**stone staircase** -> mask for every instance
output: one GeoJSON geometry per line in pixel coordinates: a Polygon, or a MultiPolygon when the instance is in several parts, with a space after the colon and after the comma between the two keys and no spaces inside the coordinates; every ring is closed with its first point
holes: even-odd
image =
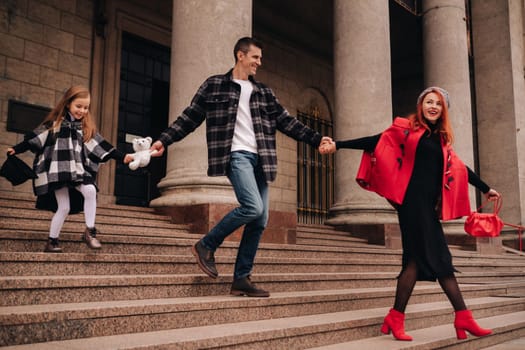
{"type": "Polygon", "coordinates": [[[400,342],[379,333],[382,321],[393,301],[396,278],[399,271],[401,252],[367,244],[363,240],[350,237],[348,233],[319,226],[299,225],[296,245],[262,244],[258,253],[253,279],[256,284],[272,293],[270,298],[229,297],[229,291],[237,243],[225,242],[216,255],[220,277],[215,280],[206,277],[196,265],[189,248],[199,237],[183,225],[177,225],[150,209],[101,204],[97,212],[97,227],[101,231],[102,251],[91,251],[79,239],[84,227],[82,214],[69,216],[61,235],[62,254],[43,253],[51,214],[33,209],[34,203],[32,196],[0,191],[0,345],[8,349],[254,349],[433,349],[437,348],[480,349],[525,336],[525,257],[513,254],[482,257],[471,251],[453,250],[455,265],[460,272],[457,277],[468,305],[482,326],[493,328],[495,334],[481,338],[471,337],[462,341],[456,341],[451,307],[437,283],[418,283],[407,310],[406,330],[416,339],[412,342],[400,342]]]}

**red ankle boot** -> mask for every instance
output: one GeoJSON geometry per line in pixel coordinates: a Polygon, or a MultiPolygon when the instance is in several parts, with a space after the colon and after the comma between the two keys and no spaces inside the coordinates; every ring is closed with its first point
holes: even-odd
{"type": "Polygon", "coordinates": [[[392,308],[387,315],[384,320],[384,322],[381,328],[381,332],[384,334],[389,334],[391,330],[393,335],[397,340],[411,341],[412,337],[406,334],[405,333],[404,326],[405,314],[398,311],[392,308]]]}
{"type": "Polygon", "coordinates": [[[492,330],[488,329],[484,329],[479,326],[473,318],[472,314],[470,310],[462,310],[458,311],[455,311],[455,317],[454,326],[456,330],[457,339],[466,339],[467,337],[466,330],[473,335],[480,337],[488,335],[492,333],[492,330]]]}

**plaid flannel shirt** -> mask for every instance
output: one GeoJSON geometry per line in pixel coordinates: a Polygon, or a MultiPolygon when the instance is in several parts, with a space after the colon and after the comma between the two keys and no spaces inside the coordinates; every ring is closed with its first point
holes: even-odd
{"type": "MultiPolygon", "coordinates": [[[[191,103],[173,123],[160,135],[159,139],[165,147],[172,143],[180,140],[192,132],[206,120],[206,131],[208,154],[208,176],[225,176],[229,165],[231,148],[240,96],[240,86],[233,81],[231,69],[227,74],[211,76],[200,86],[191,103]]],[[[297,140],[305,142],[315,147],[319,146],[322,137],[319,133],[308,127],[292,116],[281,105],[270,88],[250,77],[254,89],[250,98],[250,108],[258,151],[265,177],[268,182],[275,180],[277,172],[276,129],[297,140]]]]}

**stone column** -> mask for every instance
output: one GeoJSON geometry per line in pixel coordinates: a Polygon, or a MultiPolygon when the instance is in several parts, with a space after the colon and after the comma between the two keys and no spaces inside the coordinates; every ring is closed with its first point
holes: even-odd
{"type": "MultiPolygon", "coordinates": [[[[425,87],[432,86],[440,86],[449,92],[451,105],[449,110],[454,134],[454,148],[462,160],[474,170],[473,124],[472,113],[470,72],[469,67],[469,53],[465,3],[465,0],[424,0],[422,10],[424,73],[425,87]]],[[[444,226],[445,232],[450,235],[465,235],[463,228],[463,219],[455,222],[447,222],[444,226]]],[[[477,251],[488,251],[487,244],[494,245],[495,250],[500,243],[495,240],[477,240],[477,251]]],[[[476,208],[475,189],[470,187],[471,207],[476,208]]]]}
{"type": "MultiPolygon", "coordinates": [[[[171,59],[170,105],[170,123],[176,119],[190,102],[201,83],[209,76],[227,72],[234,64],[233,47],[239,38],[252,35],[252,0],[218,0],[212,1],[188,0],[173,0],[173,8],[171,59]]],[[[186,206],[195,210],[200,205],[206,207],[213,203],[234,204],[236,200],[230,185],[226,177],[207,177],[207,154],[205,122],[200,127],[181,141],[170,146],[168,151],[167,170],[166,176],[158,185],[162,195],[151,202],[151,206],[164,208],[186,206]]],[[[193,217],[201,215],[190,210],[177,210],[179,214],[193,212],[193,217]]],[[[209,222],[207,212],[204,216],[203,221],[209,222]]],[[[206,230],[209,225],[205,224],[201,230],[206,230]]]]}
{"type": "Polygon", "coordinates": [[[465,0],[424,0],[422,8],[423,14],[422,19],[424,70],[424,77],[425,87],[432,86],[440,86],[449,92],[451,101],[450,114],[455,138],[454,149],[465,163],[472,167],[473,161],[471,94],[469,70],[465,0]]]}
{"type": "MultiPolygon", "coordinates": [[[[523,40],[523,3],[518,1],[501,1],[477,0],[470,3],[471,7],[476,84],[475,88],[476,94],[477,125],[480,174],[485,182],[503,194],[504,201],[500,215],[505,222],[524,225],[525,220],[525,188],[523,180],[525,176],[525,130],[521,127],[525,122],[525,83],[523,77],[524,45],[523,40]]],[[[510,243],[516,248],[519,246],[516,235],[510,243]]]]}
{"type": "MultiPolygon", "coordinates": [[[[341,140],[371,135],[381,132],[392,123],[392,115],[389,22],[389,10],[388,1],[334,0],[334,80],[335,100],[334,127],[336,140],[341,140]]],[[[377,233],[377,225],[395,225],[397,221],[391,206],[377,194],[365,191],[358,186],[355,179],[362,152],[353,150],[341,150],[336,153],[335,189],[335,203],[331,210],[327,224],[349,226],[363,233],[373,224],[377,233]]],[[[381,228],[378,233],[381,239],[384,232],[381,228]]]]}

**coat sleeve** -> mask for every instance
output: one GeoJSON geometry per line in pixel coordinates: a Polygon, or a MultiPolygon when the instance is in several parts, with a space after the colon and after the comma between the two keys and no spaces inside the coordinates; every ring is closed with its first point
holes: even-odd
{"type": "Polygon", "coordinates": [[[283,107],[270,89],[268,89],[268,98],[272,107],[268,112],[275,115],[270,118],[275,118],[277,122],[277,129],[290,137],[294,138],[295,140],[305,142],[314,147],[318,147],[321,143],[322,135],[304,124],[295,117],[291,116],[287,110],[283,107]]]}
{"type": "Polygon", "coordinates": [[[41,125],[31,132],[27,133],[24,137],[24,141],[12,147],[14,148],[16,154],[23,153],[29,150],[34,153],[38,153],[43,149],[47,142],[49,142],[48,137],[50,131],[48,127],[49,126],[41,125]]]}
{"type": "Polygon", "coordinates": [[[165,147],[184,138],[202,124],[206,116],[206,92],[208,84],[206,80],[199,88],[188,107],[183,110],[182,114],[158,137],[165,147]]]}
{"type": "Polygon", "coordinates": [[[339,149],[343,148],[352,149],[356,149],[363,150],[368,152],[372,152],[375,148],[382,134],[379,134],[360,138],[341,141],[336,141],[336,148],[339,149]]]}
{"type": "Polygon", "coordinates": [[[116,150],[112,145],[103,138],[100,134],[96,133],[94,137],[90,140],[84,144],[87,154],[87,155],[92,162],[98,163],[105,162],[113,158],[112,156],[116,150]]]}

